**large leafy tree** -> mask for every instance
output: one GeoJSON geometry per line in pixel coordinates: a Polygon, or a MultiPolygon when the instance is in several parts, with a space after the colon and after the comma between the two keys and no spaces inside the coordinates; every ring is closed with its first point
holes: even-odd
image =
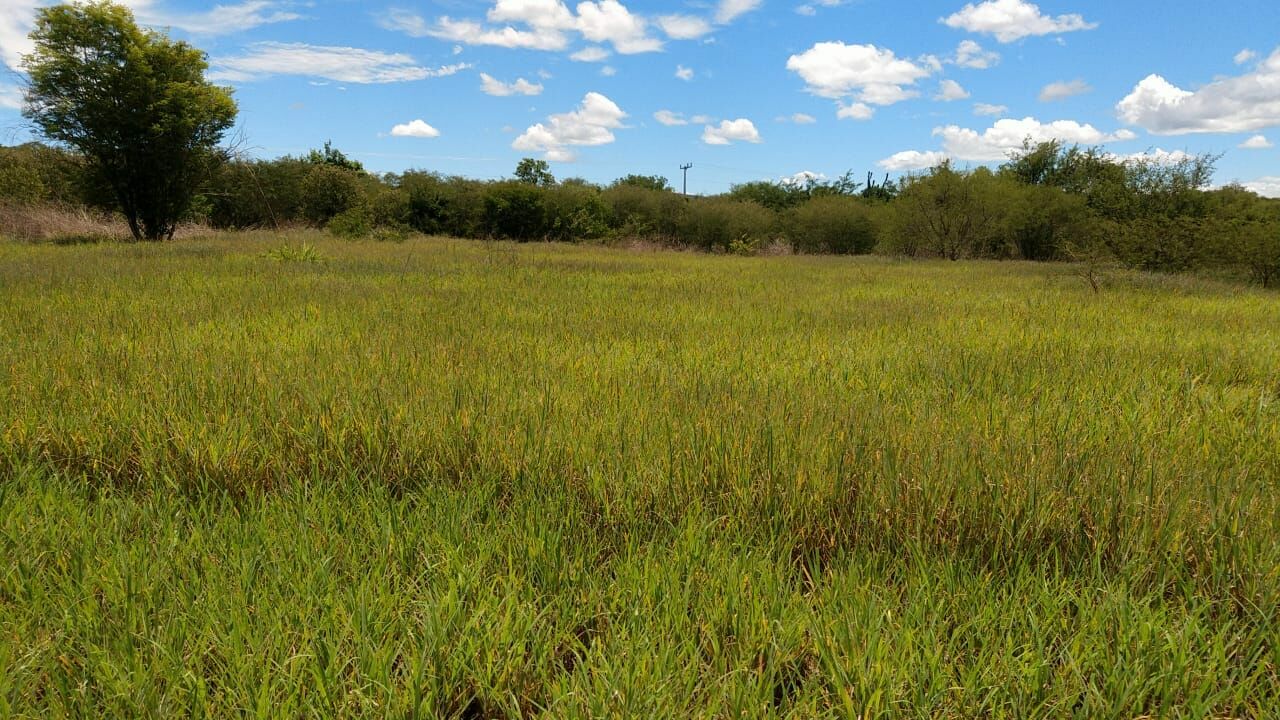
{"type": "Polygon", "coordinates": [[[158,240],[171,238],[177,223],[188,211],[202,180],[219,157],[219,144],[238,112],[229,90],[209,83],[203,75],[208,68],[204,52],[137,25],[130,10],[107,1],[80,5],[60,5],[40,10],[32,35],[36,49],[24,59],[29,77],[24,114],[47,138],[73,148],[84,156],[96,180],[110,190],[136,239],[158,240]]]}

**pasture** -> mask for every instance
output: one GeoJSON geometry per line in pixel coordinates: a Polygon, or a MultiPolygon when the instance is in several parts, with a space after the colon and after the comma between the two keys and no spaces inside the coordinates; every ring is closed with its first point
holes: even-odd
{"type": "Polygon", "coordinates": [[[1070,265],[819,257],[754,257],[417,238],[405,243],[343,242],[315,233],[253,233],[158,244],[48,245],[0,243],[0,717],[665,717],[1014,718],[1262,717],[1280,707],[1280,304],[1276,293],[1180,277],[1110,272],[1096,294],[1070,265]]]}

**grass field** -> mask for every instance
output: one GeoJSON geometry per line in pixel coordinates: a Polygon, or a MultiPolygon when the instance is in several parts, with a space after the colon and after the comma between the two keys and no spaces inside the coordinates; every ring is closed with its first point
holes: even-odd
{"type": "Polygon", "coordinates": [[[56,246],[0,243],[0,717],[690,717],[1001,718],[1276,717],[1280,693],[1280,295],[1186,279],[1114,274],[1098,295],[1067,266],[789,257],[755,258],[422,239],[387,245],[261,234],[154,245],[56,246]]]}

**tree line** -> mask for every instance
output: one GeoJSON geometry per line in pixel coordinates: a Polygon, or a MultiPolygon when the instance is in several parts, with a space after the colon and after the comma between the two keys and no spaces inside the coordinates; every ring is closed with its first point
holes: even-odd
{"type": "Polygon", "coordinates": [[[956,169],[949,162],[899,180],[842,178],[739,184],[720,196],[687,198],[675,192],[665,177],[629,175],[606,185],[554,177],[545,161],[524,158],[508,180],[483,181],[422,171],[375,175],[330,144],[301,156],[266,160],[237,158],[221,145],[237,111],[229,91],[207,82],[205,54],[161,33],[139,29],[128,9],[106,2],[43,8],[36,17],[24,114],[50,143],[0,149],[0,202],[89,206],[120,214],[136,239],[169,239],[180,221],[196,222],[223,229],[279,228],[297,224],[325,228],[342,237],[401,238],[412,232],[523,241],[633,239],[720,252],[750,253],[785,244],[794,252],[849,254],[879,252],[910,256],[1116,263],[1151,271],[1210,270],[1249,277],[1265,287],[1280,283],[1280,204],[1237,186],[1210,188],[1216,157],[1206,155],[1159,159],[1120,159],[1102,149],[1029,142],[997,168],[956,169]]]}

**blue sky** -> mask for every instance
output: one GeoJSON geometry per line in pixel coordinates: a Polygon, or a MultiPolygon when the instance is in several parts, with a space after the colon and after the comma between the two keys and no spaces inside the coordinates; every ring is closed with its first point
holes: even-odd
{"type": "MultiPolygon", "coordinates": [[[[257,156],[296,154],[329,140],[376,171],[424,169],[483,178],[508,176],[521,156],[546,157],[557,176],[605,181],[630,172],[665,175],[678,185],[680,163],[691,163],[691,192],[722,192],[732,183],[813,173],[835,178],[845,171],[900,174],[951,156],[961,166],[995,163],[1024,137],[1104,145],[1117,155],[1222,152],[1217,182],[1240,181],[1267,195],[1280,195],[1280,13],[1273,0],[1235,0],[1229,3],[1082,0],[895,2],[887,0],[693,0],[566,2],[558,0],[448,0],[440,2],[337,2],[130,0],[139,19],[207,50],[215,79],[233,86],[240,108],[240,146],[257,156]]],[[[25,31],[39,2],[0,0],[0,58],[9,69],[0,79],[0,142],[28,139],[16,106],[25,31]]]]}

